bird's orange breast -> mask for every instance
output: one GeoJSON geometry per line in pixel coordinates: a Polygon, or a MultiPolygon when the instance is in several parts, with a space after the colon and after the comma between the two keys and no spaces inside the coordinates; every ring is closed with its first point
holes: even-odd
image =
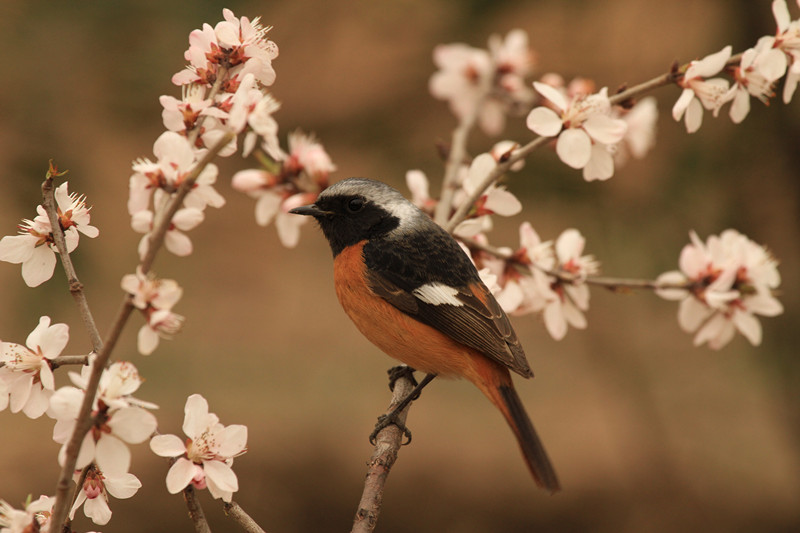
{"type": "Polygon", "coordinates": [[[484,355],[404,313],[373,292],[366,281],[363,248],[366,240],[343,250],[334,260],[334,278],[337,295],[344,310],[364,336],[388,355],[420,371],[446,377],[464,377],[472,381],[483,380],[490,371],[486,366],[500,367],[484,355]]]}

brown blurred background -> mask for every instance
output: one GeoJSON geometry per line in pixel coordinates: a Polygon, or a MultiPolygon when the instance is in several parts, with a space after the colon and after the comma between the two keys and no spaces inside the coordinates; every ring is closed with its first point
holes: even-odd
{"type": "MultiPolygon", "coordinates": [[[[537,316],[514,319],[537,378],[517,385],[562,479],[564,492],[552,497],[536,489],[500,416],[469,384],[441,381],[428,388],[409,416],[415,442],[403,449],[388,484],[379,532],[665,531],[787,531],[800,529],[800,364],[797,357],[800,122],[798,102],[758,104],[740,127],[708,115],[699,133],[690,136],[669,116],[678,89],[658,90],[660,117],[657,148],[645,161],[632,161],[607,183],[587,183],[543,149],[508,184],[525,201],[526,213],[498,224],[491,241],[516,247],[518,223],[529,219],[545,239],[571,226],[580,228],[607,275],[649,277],[674,268],[690,228],[704,237],[732,226],[771,248],[781,261],[783,316],[764,320],[764,344],[756,349],[739,336],[721,352],[695,348],[676,323],[676,305],[646,293],[621,295],[594,290],[587,331],[571,331],[564,342],[551,341],[537,316]]],[[[11,234],[21,218],[32,216],[48,157],[69,170],[70,189],[87,194],[100,239],[83,239],[75,260],[102,331],[106,329],[121,299],[119,278],[134,269],[138,236],[129,229],[125,206],[131,160],[152,155],[152,143],[162,130],[158,95],[179,93],[169,77],[182,68],[188,33],[205,22],[216,23],[226,5],[238,15],[262,16],[280,50],[274,94],[284,105],[278,116],[283,135],[298,127],[317,133],[339,167],[335,180],[354,175],[378,177],[401,188],[406,169],[421,168],[438,181],[442,170],[433,143],[448,138],[454,122],[445,104],[427,96],[434,45],[459,41],[482,47],[490,34],[519,27],[528,31],[541,60],[537,75],[550,71],[595,78],[601,87],[640,82],[665,71],[674,60],[687,61],[716,51],[729,42],[739,52],[775,29],[768,0],[445,1],[173,1],[61,2],[6,0],[0,4],[0,40],[6,65],[0,90],[0,234],[11,234]]],[[[185,397],[200,391],[223,422],[248,424],[250,452],[235,461],[241,489],[235,498],[270,532],[348,531],[357,504],[370,448],[366,438],[389,399],[384,372],[393,363],[364,340],[340,310],[332,286],[329,251],[320,234],[308,225],[296,250],[283,250],[272,229],[255,226],[252,201],[230,189],[229,176],[250,164],[234,157],[221,163],[220,191],[229,201],[223,210],[208,209],[206,222],[191,233],[196,252],[188,259],[161,256],[154,267],[161,276],[177,279],[186,291],[175,311],[188,316],[184,332],[146,359],[135,352],[135,333],[142,321],[134,316],[115,357],[133,360],[147,380],[138,396],[158,403],[161,432],[180,433],[185,397]]],[[[0,413],[0,497],[18,505],[28,494],[53,493],[57,471],[51,421],[0,413]]],[[[71,325],[70,354],[87,350],[87,342],[61,273],[36,290],[23,286],[18,265],[0,264],[0,339],[22,342],[43,313],[71,325]]],[[[181,497],[167,495],[163,480],[168,465],[142,445],[134,447],[133,470],[145,485],[137,498],[112,502],[113,518],[104,531],[190,531],[181,497]]],[[[218,505],[203,493],[207,514],[216,530],[236,530],[218,505]]],[[[506,136],[524,141],[530,134],[517,122],[506,136]]],[[[485,150],[492,140],[476,134],[472,150],[485,150]]],[[[81,517],[77,530],[96,529],[81,517]]]]}

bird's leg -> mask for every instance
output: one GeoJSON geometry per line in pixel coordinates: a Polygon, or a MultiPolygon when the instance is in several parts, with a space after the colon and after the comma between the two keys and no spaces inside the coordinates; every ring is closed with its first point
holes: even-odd
{"type": "Polygon", "coordinates": [[[428,374],[423,378],[421,382],[417,383],[413,376],[414,369],[404,365],[391,368],[389,371],[390,379],[390,387],[393,391],[394,383],[401,377],[408,377],[415,386],[411,393],[393,408],[389,413],[379,416],[374,429],[369,437],[370,443],[374,446],[377,435],[380,431],[389,425],[393,424],[400,428],[407,440],[404,444],[406,445],[410,443],[412,438],[410,430],[404,425],[397,421],[398,415],[413,401],[419,398],[423,388],[435,378],[437,374],[428,374]]]}

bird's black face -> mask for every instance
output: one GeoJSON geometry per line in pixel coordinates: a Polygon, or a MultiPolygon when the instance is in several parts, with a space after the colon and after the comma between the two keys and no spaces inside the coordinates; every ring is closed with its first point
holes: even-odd
{"type": "Polygon", "coordinates": [[[312,216],[316,219],[330,245],[335,258],[343,249],[359,242],[383,236],[399,226],[399,219],[381,206],[359,194],[321,195],[315,204],[294,209],[289,212],[296,214],[312,216]]]}

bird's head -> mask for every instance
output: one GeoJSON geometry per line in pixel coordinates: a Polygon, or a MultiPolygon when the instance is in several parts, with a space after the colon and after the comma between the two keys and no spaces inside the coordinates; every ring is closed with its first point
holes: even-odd
{"type": "Polygon", "coordinates": [[[404,232],[433,223],[426,215],[404,197],[400,192],[381,182],[364,178],[350,178],[339,182],[324,190],[313,204],[292,209],[290,213],[315,217],[332,248],[334,257],[345,248],[362,241],[385,237],[389,238],[402,236],[404,232]]]}

